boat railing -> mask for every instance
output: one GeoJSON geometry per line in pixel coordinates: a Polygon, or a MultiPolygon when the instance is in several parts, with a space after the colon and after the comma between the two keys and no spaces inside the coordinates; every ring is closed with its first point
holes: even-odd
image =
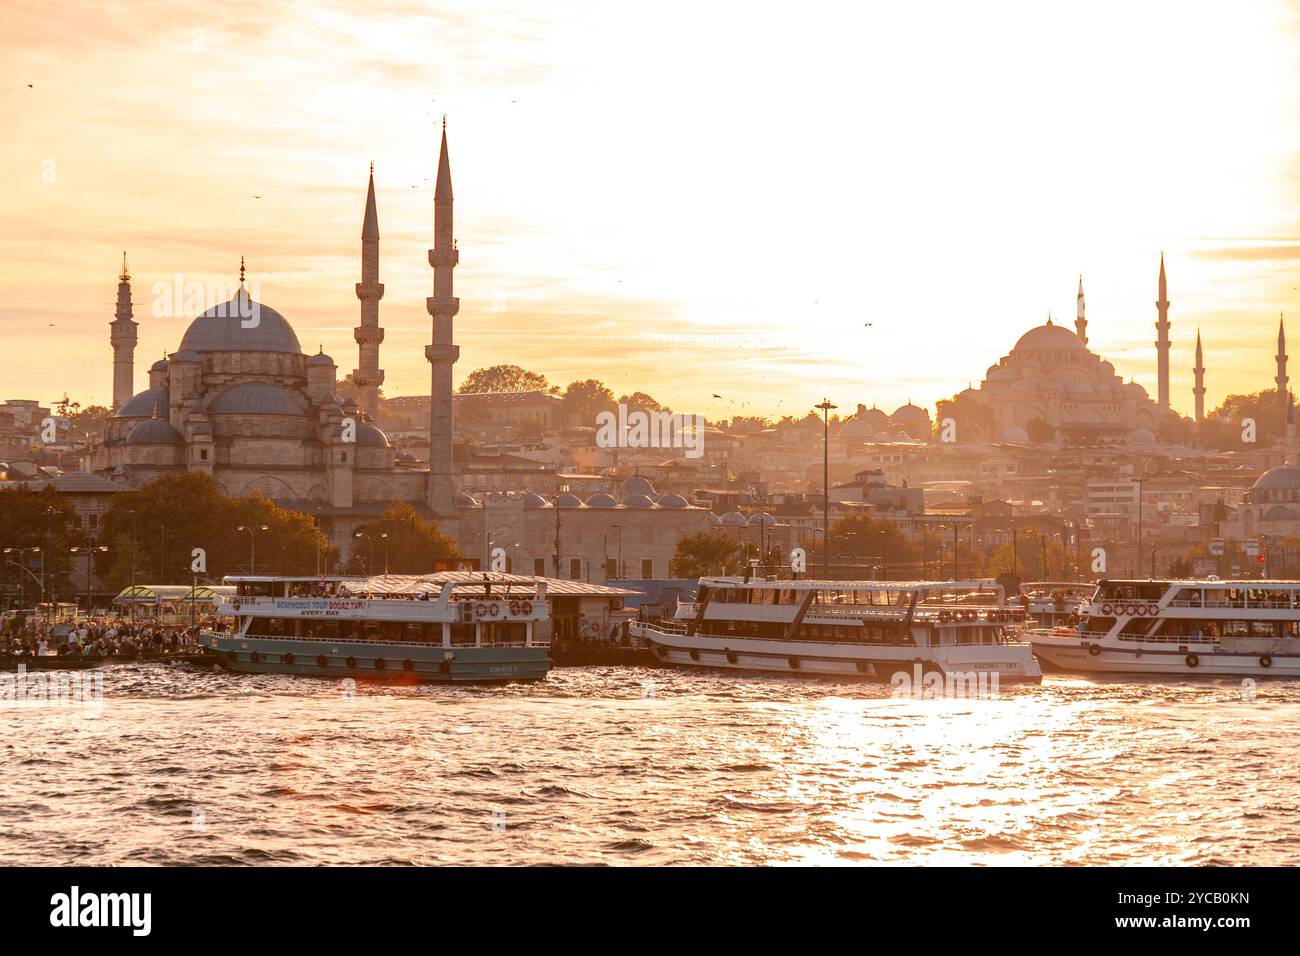
{"type": "Polygon", "coordinates": [[[234,631],[213,636],[236,636],[243,640],[263,640],[309,642],[318,644],[400,646],[453,649],[471,647],[540,646],[550,646],[550,640],[537,638],[526,641],[492,642],[474,643],[473,642],[444,644],[437,642],[382,640],[347,638],[314,637],[303,635],[271,635],[249,634],[240,635],[234,631]]]}

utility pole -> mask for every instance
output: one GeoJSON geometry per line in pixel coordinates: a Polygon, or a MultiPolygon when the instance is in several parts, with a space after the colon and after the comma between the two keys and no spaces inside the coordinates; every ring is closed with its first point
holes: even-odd
{"type": "Polygon", "coordinates": [[[823,580],[829,580],[829,454],[829,426],[828,421],[829,411],[838,407],[824,398],[823,402],[814,407],[823,411],[824,425],[824,432],[823,449],[824,453],[823,498],[823,580]]]}

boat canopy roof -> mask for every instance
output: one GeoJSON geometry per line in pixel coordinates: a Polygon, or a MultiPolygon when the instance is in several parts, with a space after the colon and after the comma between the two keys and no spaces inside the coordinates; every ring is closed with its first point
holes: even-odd
{"type": "Polygon", "coordinates": [[[441,571],[422,575],[396,574],[369,576],[227,576],[223,580],[234,587],[241,583],[335,584],[338,593],[365,594],[404,594],[437,593],[446,583],[454,584],[456,593],[483,592],[489,584],[494,589],[535,590],[543,584],[548,595],[571,596],[619,597],[634,595],[639,592],[580,581],[534,576],[478,571],[441,571]]]}
{"type": "Polygon", "coordinates": [[[700,579],[700,585],[715,588],[723,588],[801,590],[824,590],[878,592],[893,592],[935,590],[971,590],[1000,591],[1002,586],[992,579],[965,581],[855,581],[829,580],[751,579],[747,581],[739,577],[707,577],[700,579]]]}

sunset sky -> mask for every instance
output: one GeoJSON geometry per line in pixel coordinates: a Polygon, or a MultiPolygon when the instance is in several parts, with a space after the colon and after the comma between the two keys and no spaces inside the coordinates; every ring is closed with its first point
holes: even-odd
{"type": "Polygon", "coordinates": [[[176,347],[191,315],[152,316],[154,283],[235,278],[242,254],[265,302],[288,317],[308,352],[322,345],[345,373],[355,367],[361,221],[368,163],[375,162],[381,237],[386,395],[427,394],[432,191],[440,117],[447,115],[456,201],[459,380],[477,367],[510,362],[544,373],[555,385],[595,376],[620,394],[643,389],[683,413],[801,415],[825,395],[842,406],[933,404],[981,378],[1025,331],[1048,317],[1072,324],[1079,273],[1087,291],[1090,346],[1154,393],[1156,274],[1163,249],[1169,278],[1174,406],[1190,413],[1192,351],[1198,326],[1205,342],[1209,407],[1229,393],[1271,387],[1278,312],[1289,314],[1295,382],[1300,373],[1300,5],[1277,2],[958,3],[486,2],[389,3],[3,2],[0,169],[6,186],[0,274],[0,398],[111,400],[109,329],[122,250],[129,255],[140,335],[135,388],[145,388],[148,364],[176,347]]]}

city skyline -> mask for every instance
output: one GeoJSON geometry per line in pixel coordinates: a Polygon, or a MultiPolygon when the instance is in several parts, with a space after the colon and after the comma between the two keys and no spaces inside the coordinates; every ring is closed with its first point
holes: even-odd
{"type": "MultiPolygon", "coordinates": [[[[649,46],[667,25],[587,7],[524,20],[508,5],[399,22],[355,6],[302,19],[236,4],[220,13],[170,4],[166,28],[141,36],[100,11],[56,14],[19,5],[8,51],[15,78],[2,94],[16,146],[2,162],[15,188],[2,315],[8,327],[44,330],[15,342],[5,369],[10,393],[49,402],[65,390],[84,405],[112,401],[108,328],[122,247],[130,257],[139,330],[135,386],[194,316],[149,314],[154,283],[233,281],[242,255],[268,303],[348,370],[354,365],[358,239],[371,160],[384,239],[381,364],[387,396],[427,394],[428,266],[439,120],[447,113],[455,133],[460,172],[457,384],[473,369],[507,362],[545,373],[554,385],[595,376],[619,393],[644,390],[677,409],[710,414],[802,415],[828,391],[843,405],[933,404],[978,381],[1025,331],[1052,316],[1069,328],[1078,273],[1087,291],[1089,347],[1156,395],[1156,270],[1163,249],[1169,276],[1172,407],[1191,417],[1195,336],[1204,342],[1207,411],[1229,394],[1271,388],[1278,313],[1300,312],[1300,161],[1285,121],[1296,114],[1295,5],[1263,5],[1221,24],[1210,8],[1149,7],[1136,22],[1109,6],[1090,19],[1057,65],[1043,51],[998,48],[996,17],[976,23],[956,7],[949,14],[989,47],[936,35],[931,56],[949,58],[943,83],[924,84],[921,65],[900,63],[874,36],[848,31],[786,83],[747,70],[745,87],[690,60],[647,78],[647,54],[617,46],[641,29],[649,46]],[[229,84],[208,68],[178,71],[176,88],[161,92],[145,80],[167,59],[227,62],[259,83],[229,84]],[[75,43],[58,23],[68,16],[103,20],[104,35],[75,66],[52,67],[75,43]],[[495,43],[430,59],[421,41],[445,30],[495,32],[495,43]],[[900,96],[863,98],[888,67],[860,65],[858,40],[909,83],[900,96]],[[1204,77],[1197,46],[1213,38],[1235,69],[1204,77]],[[952,143],[986,141],[980,123],[999,132],[998,154],[954,155],[952,143]],[[1008,57],[958,91],[952,78],[998,51],[1008,57]],[[1102,76],[1076,75],[1089,53],[1125,58],[1102,76]],[[877,132],[911,143],[885,158],[872,151],[877,132]],[[1151,63],[1136,65],[1129,53],[1159,38],[1151,63]],[[328,48],[339,70],[306,69],[328,48]],[[348,109],[383,92],[384,109],[348,109]],[[874,125],[844,121],[866,105],[874,125]],[[588,43],[604,27],[614,32],[602,49],[588,43]]],[[[780,21],[748,18],[746,66],[779,40],[780,21]]],[[[692,53],[726,37],[727,17],[712,11],[696,17],[692,53]]],[[[905,12],[854,25],[921,30],[905,12]]]]}

